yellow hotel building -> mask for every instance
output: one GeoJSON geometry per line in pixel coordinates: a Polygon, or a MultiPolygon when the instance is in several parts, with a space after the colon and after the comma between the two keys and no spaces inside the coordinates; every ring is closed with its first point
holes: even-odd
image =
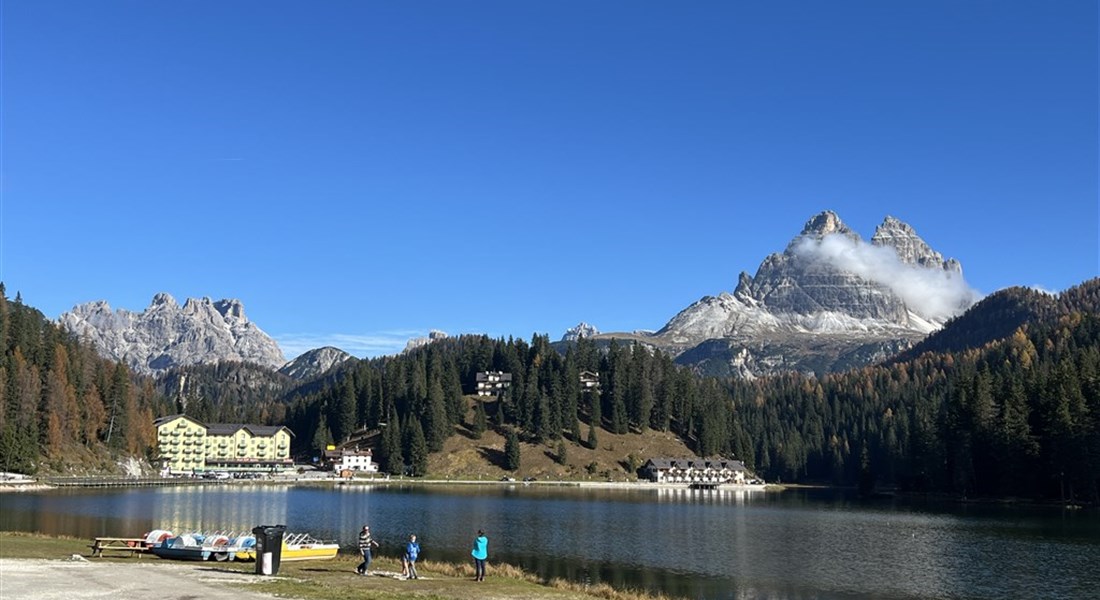
{"type": "Polygon", "coordinates": [[[213,470],[222,471],[271,471],[291,468],[293,464],[289,454],[292,432],[284,426],[265,426],[246,424],[205,424],[183,414],[163,417],[153,421],[156,427],[160,460],[163,466],[173,473],[193,473],[213,470]]]}

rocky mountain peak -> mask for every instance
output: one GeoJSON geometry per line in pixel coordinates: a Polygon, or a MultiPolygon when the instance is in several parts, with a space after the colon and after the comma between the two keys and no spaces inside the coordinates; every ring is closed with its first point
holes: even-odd
{"type": "Polygon", "coordinates": [[[595,327],[585,322],[580,322],[579,324],[571,328],[567,329],[561,341],[575,341],[579,339],[591,337],[600,334],[599,330],[595,327]]]}
{"type": "Polygon", "coordinates": [[[911,226],[892,216],[887,216],[882,223],[876,229],[871,239],[871,244],[876,246],[893,248],[902,262],[910,265],[928,268],[936,268],[961,273],[961,265],[954,259],[945,260],[941,254],[933,250],[915,231],[911,226]]]}
{"type": "Polygon", "coordinates": [[[799,235],[791,242],[793,244],[804,238],[820,239],[827,235],[834,234],[839,234],[851,238],[858,238],[859,236],[846,225],[835,212],[826,210],[813,217],[807,221],[799,235]]]}
{"type": "MultiPolygon", "coordinates": [[[[156,294],[153,298],[150,307],[157,307],[162,306],[177,307],[178,305],[174,297],[167,293],[162,292],[156,294]]],[[[101,304],[106,305],[107,303],[103,301],[99,301],[92,304],[101,304]]]]}
{"type": "Polygon", "coordinates": [[[338,365],[355,358],[350,354],[335,347],[328,346],[311,350],[299,356],[282,367],[278,371],[296,380],[306,380],[322,375],[338,365]]]}
{"type": "Polygon", "coordinates": [[[272,368],[281,367],[286,361],[276,342],[246,318],[242,304],[237,300],[187,299],[181,308],[170,294],[158,293],[144,311],[137,313],[122,309],[113,311],[105,301],[97,301],[77,306],[59,317],[60,325],[94,345],[103,356],[124,362],[135,372],[153,374],[178,366],[193,364],[211,364],[223,361],[251,362],[272,368]]]}
{"type": "Polygon", "coordinates": [[[964,311],[978,296],[964,283],[957,260],[945,260],[922,240],[910,226],[893,217],[886,217],[870,244],[845,225],[835,212],[825,211],[811,218],[783,252],[765,256],[753,277],[742,271],[733,294],[723,292],[715,296],[706,296],[679,313],[651,338],[653,345],[663,345],[687,364],[727,362],[724,366],[713,367],[713,372],[773,372],[783,370],[820,370],[863,363],[887,351],[895,352],[938,328],[947,319],[964,311]]]}
{"type": "Polygon", "coordinates": [[[236,299],[224,299],[217,302],[213,305],[216,311],[226,318],[241,319],[248,320],[245,316],[242,303],[236,299]]]}

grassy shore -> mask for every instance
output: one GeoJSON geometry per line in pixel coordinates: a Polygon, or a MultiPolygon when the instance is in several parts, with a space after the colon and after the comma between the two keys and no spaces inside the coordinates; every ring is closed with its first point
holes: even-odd
{"type": "MultiPolygon", "coordinates": [[[[360,577],[354,571],[359,559],[351,554],[342,554],[333,560],[283,563],[277,577],[260,579],[246,586],[248,590],[268,593],[279,597],[307,600],[377,600],[442,599],[469,600],[489,598],[502,600],[521,599],[550,600],[662,600],[664,596],[614,589],[606,585],[588,586],[556,579],[545,580],[513,566],[490,563],[486,580],[479,583],[473,581],[473,564],[457,564],[428,561],[417,562],[420,579],[408,581],[390,576],[360,577]]],[[[58,537],[0,531],[0,559],[66,559],[77,553],[94,563],[139,562],[153,564],[166,563],[249,573],[254,571],[254,563],[189,563],[153,558],[90,558],[89,539],[58,537]]],[[[372,562],[372,573],[395,574],[401,570],[396,559],[380,558],[372,562]]]]}

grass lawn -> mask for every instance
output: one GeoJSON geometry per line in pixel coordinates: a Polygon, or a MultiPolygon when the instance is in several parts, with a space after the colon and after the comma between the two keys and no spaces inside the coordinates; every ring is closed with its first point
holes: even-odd
{"type": "MultiPolygon", "coordinates": [[[[547,581],[509,565],[489,564],[486,581],[473,582],[473,564],[457,564],[428,561],[417,562],[420,579],[407,581],[385,576],[361,577],[354,572],[360,558],[349,554],[341,554],[335,560],[283,562],[277,577],[247,584],[247,589],[272,594],[279,597],[307,600],[381,600],[438,599],[471,600],[480,599],[587,600],[599,598],[609,600],[651,600],[660,596],[618,591],[605,585],[592,586],[587,589],[580,585],[559,580],[547,581]]],[[[140,558],[90,558],[90,539],[55,537],[22,533],[0,532],[0,559],[66,559],[77,553],[94,562],[170,562],[174,564],[252,573],[255,569],[254,563],[230,562],[223,563],[168,561],[151,556],[140,558]]],[[[372,562],[372,572],[400,572],[400,565],[396,559],[380,558],[372,562]]]]}

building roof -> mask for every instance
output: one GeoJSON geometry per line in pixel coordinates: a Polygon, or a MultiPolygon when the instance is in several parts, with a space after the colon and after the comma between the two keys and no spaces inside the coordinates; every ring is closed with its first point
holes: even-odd
{"type": "Polygon", "coordinates": [[[697,469],[727,469],[735,471],[748,471],[742,461],[730,459],[677,458],[654,458],[647,461],[644,466],[659,469],[668,469],[675,468],[686,469],[690,468],[697,469]]]}
{"type": "Polygon", "coordinates": [[[158,418],[154,420],[154,426],[158,427],[163,424],[173,421],[179,418],[184,418],[202,426],[206,426],[205,424],[192,417],[190,417],[184,414],[177,414],[173,415],[170,415],[158,418]]]}
{"type": "Polygon", "coordinates": [[[489,381],[489,377],[493,375],[497,376],[501,382],[510,382],[512,379],[512,374],[498,371],[495,372],[491,371],[485,372],[476,372],[476,381],[480,382],[489,381]]]}
{"type": "Polygon", "coordinates": [[[344,456],[372,456],[373,454],[371,448],[361,450],[348,448],[344,449],[325,450],[323,453],[324,459],[338,459],[344,456]]]}
{"type": "Polygon", "coordinates": [[[208,434],[217,435],[232,435],[241,429],[245,429],[255,436],[268,437],[275,435],[279,431],[285,429],[291,436],[295,436],[292,430],[284,426],[269,426],[250,424],[244,424],[204,423],[184,414],[176,414],[158,418],[154,420],[154,426],[158,427],[163,424],[173,421],[179,418],[184,418],[206,428],[208,434]]]}

